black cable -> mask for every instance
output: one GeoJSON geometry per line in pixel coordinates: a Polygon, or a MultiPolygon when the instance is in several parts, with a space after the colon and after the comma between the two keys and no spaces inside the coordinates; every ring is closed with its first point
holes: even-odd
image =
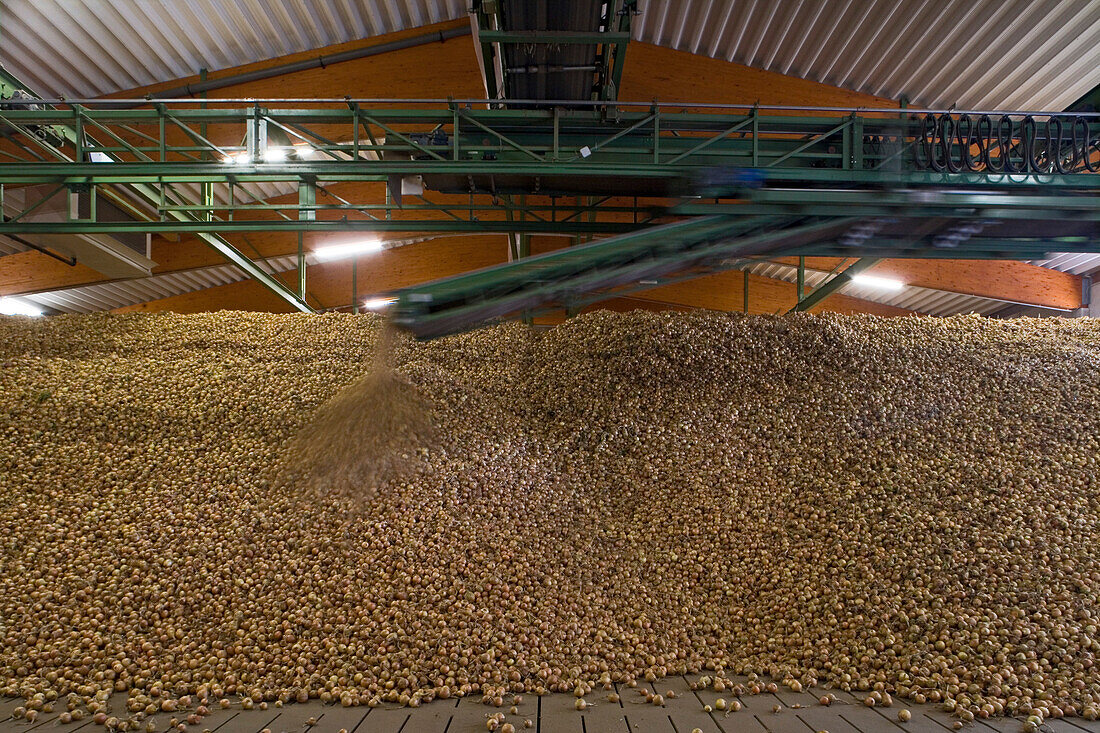
{"type": "Polygon", "coordinates": [[[1089,154],[1088,146],[1089,138],[1089,126],[1087,121],[1083,118],[1079,117],[1075,117],[1070,126],[1070,138],[1073,149],[1073,160],[1072,167],[1075,172],[1082,169],[1078,167],[1082,162],[1087,161],[1089,154]],[[1082,132],[1079,138],[1078,132],[1082,132]]]}
{"type": "MultiPolygon", "coordinates": [[[[1029,115],[1024,118],[1021,124],[1021,136],[1024,144],[1025,158],[1023,170],[1030,173],[1045,172],[1044,168],[1049,164],[1049,160],[1044,163],[1037,157],[1040,152],[1038,143],[1038,126],[1033,117],[1029,115]]],[[[1049,118],[1047,123],[1048,133],[1047,131],[1048,149],[1049,147],[1049,118]]]]}
{"type": "Polygon", "coordinates": [[[1028,145],[1026,140],[1025,125],[1021,122],[1019,135],[1015,132],[1011,119],[1006,115],[1009,125],[1009,134],[1005,157],[1005,172],[1016,173],[1026,172],[1029,164],[1028,153],[1028,145]],[[1013,158],[1014,151],[1020,154],[1019,165],[1013,158]]]}
{"type": "Polygon", "coordinates": [[[1083,160],[1085,167],[1088,171],[1093,173],[1100,172],[1100,134],[1092,138],[1091,127],[1089,125],[1089,131],[1086,136],[1086,142],[1084,148],[1083,160]],[[1093,160],[1094,153],[1097,158],[1095,164],[1093,160]]]}
{"type": "Polygon", "coordinates": [[[975,171],[980,169],[991,170],[990,157],[990,148],[993,142],[993,127],[992,120],[988,115],[982,114],[974,123],[974,132],[978,147],[978,156],[975,165],[979,167],[971,166],[969,156],[968,159],[968,167],[975,171]]]}
{"type": "Polygon", "coordinates": [[[976,172],[982,169],[983,150],[984,146],[977,134],[977,123],[971,115],[962,115],[958,118],[957,125],[956,139],[958,144],[961,161],[969,171],[976,172]],[[972,155],[971,150],[976,145],[978,149],[977,159],[972,155]]]}
{"type": "Polygon", "coordinates": [[[933,114],[929,113],[922,117],[919,130],[920,144],[914,147],[914,161],[917,168],[922,170],[930,168],[935,169],[934,152],[937,121],[933,114]]]}
{"type": "MultiPolygon", "coordinates": [[[[1041,125],[1031,114],[1015,121],[1010,114],[976,116],[926,113],[921,119],[914,144],[913,159],[916,169],[939,172],[986,171],[993,173],[1066,174],[1085,171],[1100,172],[1100,134],[1095,134],[1089,120],[1080,116],[1049,115],[1041,125]]],[[[885,147],[883,138],[871,136],[864,139],[874,158],[885,147]]]]}
{"type": "Polygon", "coordinates": [[[942,115],[940,119],[939,132],[939,146],[943,156],[943,160],[939,170],[947,169],[950,173],[957,173],[961,170],[961,166],[955,161],[953,154],[953,147],[955,140],[957,126],[954,118],[949,115],[942,115]]]}
{"type": "Polygon", "coordinates": [[[990,117],[991,131],[990,136],[991,144],[987,146],[986,161],[988,169],[993,172],[999,173],[1006,170],[1007,151],[1011,143],[1011,120],[1005,115],[1001,115],[994,126],[990,117]],[[993,157],[992,150],[995,144],[997,151],[997,156],[993,157]],[[1007,130],[1004,128],[1007,121],[1007,130]]]}

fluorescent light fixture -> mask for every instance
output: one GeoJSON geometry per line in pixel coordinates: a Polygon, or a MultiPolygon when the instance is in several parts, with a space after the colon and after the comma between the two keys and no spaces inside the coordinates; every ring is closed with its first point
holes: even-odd
{"type": "Polygon", "coordinates": [[[852,277],[853,284],[864,286],[896,291],[905,287],[901,281],[869,275],[861,274],[857,274],[852,277]]]}
{"type": "Polygon", "coordinates": [[[33,304],[21,299],[9,297],[0,297],[0,314],[12,316],[18,316],[39,317],[43,315],[43,311],[33,304]]]}
{"type": "Polygon", "coordinates": [[[286,149],[281,147],[271,147],[266,150],[264,161],[268,163],[282,162],[286,160],[288,154],[286,149]]]}
{"type": "Polygon", "coordinates": [[[351,257],[364,254],[378,252],[383,249],[383,244],[378,238],[360,241],[326,246],[315,249],[314,254],[319,260],[326,261],[351,257]]]}
{"type": "Polygon", "coordinates": [[[229,164],[245,165],[252,161],[247,151],[239,153],[227,155],[223,160],[224,163],[229,164]]]}
{"type": "Polygon", "coordinates": [[[386,308],[396,302],[396,298],[392,297],[383,297],[381,298],[377,298],[369,299],[364,302],[364,307],[370,310],[381,310],[386,308]]]}
{"type": "Polygon", "coordinates": [[[115,161],[107,154],[102,152],[95,151],[89,153],[89,161],[95,163],[111,163],[115,161]]]}
{"type": "Polygon", "coordinates": [[[314,148],[307,143],[295,143],[293,146],[294,151],[299,159],[309,158],[314,152],[314,148]]]}

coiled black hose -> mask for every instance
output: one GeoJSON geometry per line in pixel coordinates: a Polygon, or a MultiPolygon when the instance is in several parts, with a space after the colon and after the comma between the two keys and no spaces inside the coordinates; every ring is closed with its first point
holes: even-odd
{"type": "Polygon", "coordinates": [[[927,113],[921,118],[914,146],[913,160],[917,169],[956,173],[962,170],[1034,174],[1100,172],[1100,121],[1091,123],[1087,118],[1070,115],[1050,115],[1041,124],[1032,114],[1015,119],[1009,115],[959,115],[927,113]]]}

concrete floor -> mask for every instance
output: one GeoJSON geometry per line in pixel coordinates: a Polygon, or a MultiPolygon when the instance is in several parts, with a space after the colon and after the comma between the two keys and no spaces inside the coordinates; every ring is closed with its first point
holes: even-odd
{"type": "MultiPolygon", "coordinates": [[[[950,733],[953,719],[936,706],[894,703],[890,708],[866,708],[856,696],[834,691],[841,701],[826,708],[817,703],[818,694],[784,692],[741,697],[743,708],[737,713],[705,712],[702,705],[713,704],[718,697],[733,698],[729,693],[692,692],[686,678],[672,677],[647,686],[664,696],[670,690],[676,694],[663,708],[644,703],[637,691],[620,685],[620,703],[605,702],[606,692],[600,689],[585,698],[594,705],[584,712],[576,712],[572,695],[524,696],[517,715],[507,715],[507,706],[499,710],[479,703],[479,696],[455,700],[438,700],[418,708],[345,708],[313,701],[307,704],[291,704],[279,709],[242,711],[239,707],[214,711],[193,732],[208,730],[218,733],[258,733],[267,728],[273,733],[306,733],[308,718],[318,721],[309,733],[335,733],[344,728],[350,733],[472,733],[486,730],[486,719],[494,712],[504,712],[517,731],[524,731],[524,720],[531,720],[533,733],[639,733],[653,731],[664,733],[688,733],[696,728],[709,733],[950,733]],[[897,711],[908,708],[914,717],[907,723],[896,722],[897,711]],[[772,712],[776,705],[783,707],[779,713],[772,712]]],[[[3,698],[0,702],[0,733],[71,733],[98,733],[103,730],[89,720],[63,725],[57,722],[57,710],[33,723],[12,720],[9,713],[22,701],[3,698]]],[[[1022,722],[1009,718],[977,720],[963,728],[968,733],[1022,733],[1022,722]]],[[[1100,733],[1100,723],[1074,719],[1050,720],[1044,727],[1044,733],[1100,733]]],[[[168,715],[157,716],[164,730],[168,715]]]]}

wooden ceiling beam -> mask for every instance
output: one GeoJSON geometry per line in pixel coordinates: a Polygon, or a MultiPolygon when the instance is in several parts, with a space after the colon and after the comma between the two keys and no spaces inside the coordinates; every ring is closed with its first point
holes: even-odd
{"type": "MultiPolygon", "coordinates": [[[[907,285],[1011,302],[1065,310],[1074,310],[1082,306],[1082,280],[1080,276],[1013,260],[885,259],[868,270],[867,274],[898,280],[907,285]]],[[[827,272],[831,271],[841,263],[841,258],[807,257],[806,266],[810,269],[827,272]]],[[[798,257],[776,258],[780,264],[798,266],[798,257]]]]}
{"type": "MultiPolygon", "coordinates": [[[[741,271],[729,271],[642,291],[638,296],[649,300],[721,311],[744,311],[745,273],[741,271]]],[[[797,288],[795,284],[781,280],[748,274],[749,314],[778,314],[788,312],[797,302],[797,288]]],[[[868,313],[886,316],[912,315],[912,311],[841,295],[832,295],[810,312],[868,313]]]]}
{"type": "Polygon", "coordinates": [[[869,107],[898,108],[899,102],[895,100],[696,54],[632,40],[619,95],[623,101],[640,101],[658,99],[664,102],[705,102],[713,104],[787,105],[834,107],[869,107]]]}
{"type": "MultiPolygon", "coordinates": [[[[37,252],[31,251],[0,257],[0,295],[16,295],[109,282],[102,274],[82,265],[70,266],[37,252]]],[[[184,235],[177,242],[155,235],[152,240],[151,259],[158,264],[153,269],[154,276],[203,267],[224,265],[227,261],[203,241],[192,235],[184,235]]],[[[226,237],[244,254],[255,259],[290,255],[297,252],[297,236],[292,233],[272,231],[230,235],[226,237]]],[[[334,193],[350,200],[383,203],[385,199],[384,183],[348,183],[329,187],[334,193]]],[[[370,234],[350,232],[346,233],[306,233],[303,238],[307,251],[323,245],[364,238],[370,234]]],[[[440,220],[448,217],[443,212],[412,212],[395,209],[391,218],[402,220],[414,218],[440,220]]],[[[323,220],[342,218],[365,219],[364,215],[343,211],[319,211],[317,218],[323,220]]],[[[468,204],[468,196],[429,193],[434,202],[468,204]]],[[[378,235],[384,241],[412,239],[420,236],[415,232],[393,232],[378,235]]],[[[598,215],[597,221],[629,221],[632,215],[621,212],[610,212],[598,215]]],[[[482,221],[500,221],[506,218],[503,210],[478,212],[482,221]]],[[[254,216],[260,220],[276,220],[278,215],[270,211],[257,211],[254,216]]],[[[529,204],[550,205],[549,197],[528,197],[529,204]]],[[[285,203],[296,200],[296,194],[271,199],[275,203],[285,203]]],[[[450,240],[469,238],[464,236],[431,234],[435,238],[450,240]]],[[[609,200],[610,205],[628,206],[633,199],[609,200]]],[[[490,196],[474,197],[486,202],[490,196]]],[[[319,194],[319,201],[325,201],[324,194],[319,194]]]]}
{"type": "MultiPolygon", "coordinates": [[[[506,262],[506,240],[502,234],[437,239],[388,250],[360,259],[357,274],[357,299],[437,278],[506,262]]],[[[626,297],[612,298],[620,307],[626,301],[645,300],[652,308],[673,309],[705,309],[721,311],[741,311],[744,305],[743,272],[728,272],[655,288],[626,297]]],[[[228,309],[287,312],[285,305],[253,281],[245,281],[120,308],[117,312],[198,312],[209,309],[228,309]],[[209,294],[210,299],[205,301],[202,294],[209,294]]],[[[307,268],[307,290],[313,297],[312,303],[322,308],[346,307],[353,302],[351,265],[346,261],[315,264],[307,268]]],[[[750,274],[749,295],[749,313],[769,314],[787,311],[796,301],[795,285],[750,274]]],[[[909,315],[910,311],[843,296],[831,296],[815,310],[884,315],[909,315]]]]}
{"type": "MultiPolygon", "coordinates": [[[[483,91],[470,36],[443,41],[332,64],[291,74],[284,74],[243,84],[236,84],[207,92],[207,99],[264,98],[342,98],[347,95],[356,98],[481,98],[483,91]]],[[[212,81],[305,60],[383,44],[429,33],[468,25],[469,20],[461,19],[418,27],[274,58],[208,73],[206,80],[212,81]]],[[[198,74],[161,83],[120,91],[104,98],[132,99],[200,81],[198,74]]]]}

